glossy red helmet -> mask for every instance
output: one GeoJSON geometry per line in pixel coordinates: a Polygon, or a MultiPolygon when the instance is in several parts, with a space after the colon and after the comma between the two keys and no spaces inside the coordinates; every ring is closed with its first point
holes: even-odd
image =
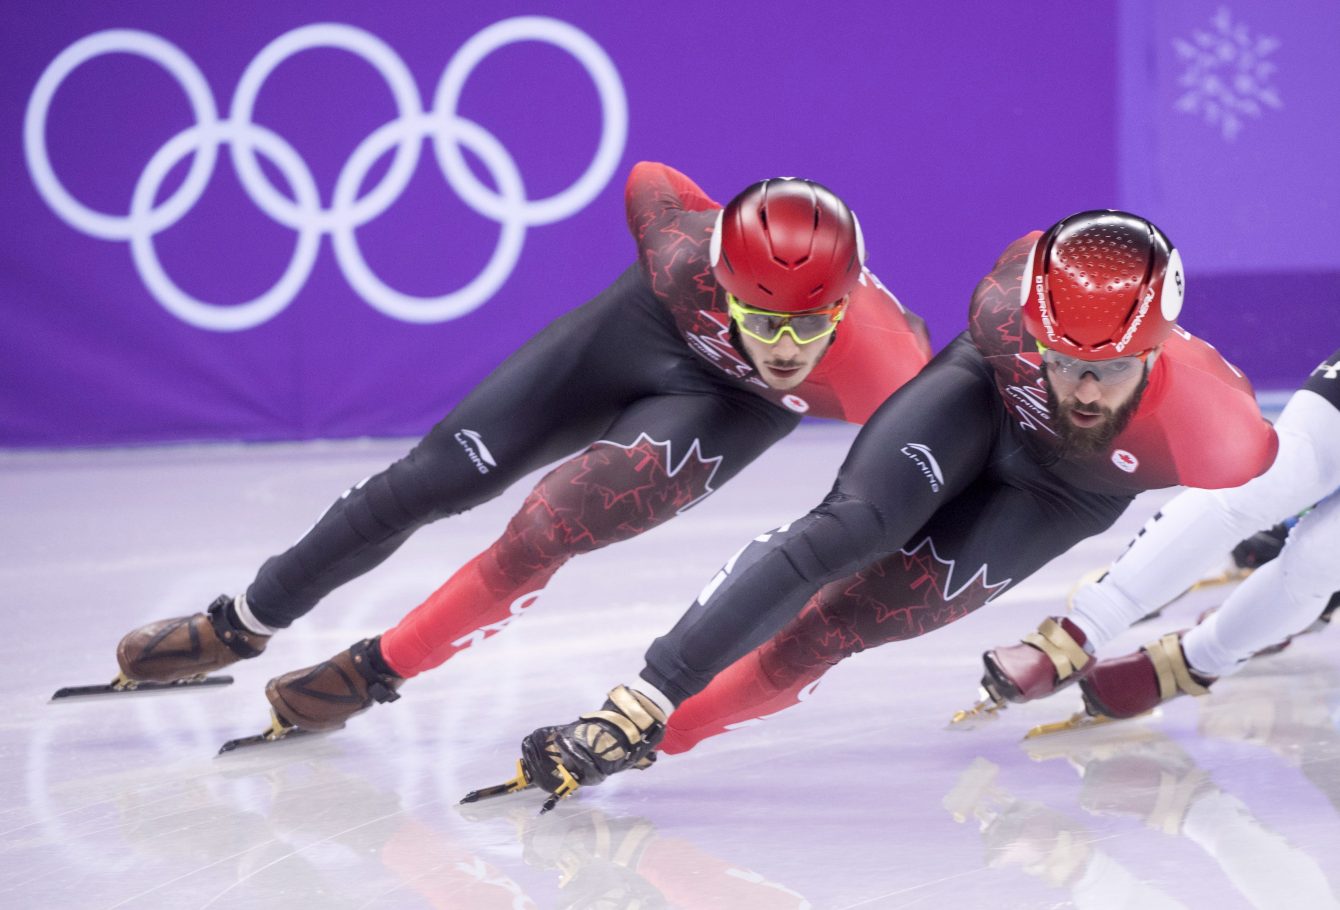
{"type": "Polygon", "coordinates": [[[718,283],[743,303],[757,308],[786,312],[797,312],[832,305],[852,291],[859,280],[865,255],[863,237],[855,214],[832,192],[818,183],[796,178],[778,178],[753,184],[730,201],[719,215],[710,246],[711,264],[718,283]]]}
{"type": "Polygon", "coordinates": [[[1025,328],[1041,344],[1060,353],[1087,361],[1144,353],[1168,338],[1183,304],[1185,282],[1180,255],[1162,231],[1143,218],[1120,211],[1100,210],[1075,214],[1054,225],[1039,239],[1026,263],[1021,290],[1025,328]]]}

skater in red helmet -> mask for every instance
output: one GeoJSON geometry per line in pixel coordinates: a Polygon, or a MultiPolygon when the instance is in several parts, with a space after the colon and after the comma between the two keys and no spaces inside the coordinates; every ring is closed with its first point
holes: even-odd
{"type": "Polygon", "coordinates": [[[750,185],[723,209],[687,177],[661,163],[634,166],[626,187],[627,220],[636,242],[637,261],[596,298],[554,322],[488,376],[402,459],[343,493],[295,545],[266,561],[244,592],[220,597],[204,612],[151,624],[127,634],[117,650],[120,688],[174,683],[260,654],[273,634],[291,625],[336,587],[378,566],[419,527],[486,502],[528,473],[555,461],[499,537],[389,631],[343,650],[327,661],[273,678],[265,691],[274,711],[269,739],[299,730],[330,730],[373,703],[397,698],[401,683],[495,633],[531,604],[561,565],[573,556],[628,539],[669,520],[713,492],[809,415],[862,424],[885,398],[919,372],[931,355],[923,320],[907,310],[865,269],[865,242],[855,215],[836,194],[816,182],[786,177],[750,185]]]}
{"type": "MultiPolygon", "coordinates": [[[[860,432],[830,494],[811,512],[750,542],[710,581],[676,626],[650,646],[640,681],[613,689],[602,708],[566,725],[541,727],[523,739],[521,774],[509,787],[539,786],[556,797],[630,767],[645,767],[659,745],[677,752],[737,721],[778,710],[835,664],[861,650],[933,631],[979,608],[1079,541],[1107,529],[1140,491],[1180,484],[1211,488],[1236,486],[1265,471],[1275,454],[1276,436],[1259,412],[1249,383],[1211,347],[1176,326],[1186,287],[1179,255],[1165,234],[1143,217],[1107,210],[1081,213],[1012,242],[971,298],[969,328],[884,404],[860,432]]],[[[1037,637],[1056,667],[1079,673],[1093,660],[1081,632],[1064,622],[1044,624],[1037,637]]]]}

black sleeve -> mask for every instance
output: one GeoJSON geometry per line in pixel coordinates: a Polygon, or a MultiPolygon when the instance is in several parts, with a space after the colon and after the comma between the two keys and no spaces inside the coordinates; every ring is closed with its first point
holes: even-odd
{"type": "Polygon", "coordinates": [[[1340,410],[1340,350],[1337,350],[1314,370],[1302,388],[1320,395],[1340,410]]]}

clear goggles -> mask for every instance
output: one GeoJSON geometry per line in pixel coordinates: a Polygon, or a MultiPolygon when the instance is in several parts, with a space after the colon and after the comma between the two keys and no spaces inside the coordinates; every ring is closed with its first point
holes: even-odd
{"type": "Polygon", "coordinates": [[[1038,343],[1037,347],[1045,364],[1059,375],[1077,381],[1081,380],[1086,373],[1094,376],[1095,380],[1102,386],[1115,386],[1139,375],[1149,355],[1148,351],[1138,355],[1127,356],[1090,361],[1063,355],[1038,343]]]}
{"type": "Polygon", "coordinates": [[[797,344],[808,344],[831,335],[843,317],[846,307],[846,299],[828,308],[796,314],[789,314],[749,307],[732,295],[727,294],[730,315],[742,333],[763,343],[772,344],[780,340],[783,334],[789,334],[797,344]]]}

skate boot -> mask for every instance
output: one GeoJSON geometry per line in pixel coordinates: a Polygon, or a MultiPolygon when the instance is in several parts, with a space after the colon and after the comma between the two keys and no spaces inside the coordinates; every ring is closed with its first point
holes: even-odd
{"type": "Polygon", "coordinates": [[[269,681],[264,692],[272,707],[277,725],[288,729],[297,728],[310,733],[340,729],[348,719],[378,703],[394,701],[400,697],[397,691],[405,680],[394,674],[381,657],[378,638],[363,640],[323,662],[282,675],[269,681]]]}
{"type": "Polygon", "coordinates": [[[1187,663],[1181,645],[1182,631],[1166,635],[1132,654],[1098,662],[1080,683],[1086,711],[1091,715],[1115,719],[1131,718],[1148,712],[1161,703],[1184,693],[1195,696],[1206,695],[1215,679],[1195,673],[1187,663]]]}
{"type": "Polygon", "coordinates": [[[1083,677],[1092,668],[1093,656],[1087,649],[1087,638],[1079,628],[1067,618],[1047,618],[1035,632],[1029,633],[1016,645],[994,649],[983,654],[984,672],[982,686],[995,701],[1021,703],[1045,697],[1083,677]]]}
{"type": "Polygon", "coordinates": [[[601,710],[583,715],[576,721],[566,725],[540,728],[523,738],[516,776],[506,783],[469,792],[461,801],[468,803],[538,787],[550,794],[541,810],[541,815],[552,809],[560,799],[572,795],[580,786],[597,784],[612,774],[632,768],[646,769],[655,761],[655,747],[665,735],[666,716],[659,706],[636,690],[620,685],[610,692],[601,710]]]}
{"type": "Polygon", "coordinates": [[[1231,552],[1233,563],[1238,569],[1253,570],[1278,557],[1284,546],[1291,528],[1291,522],[1283,522],[1270,528],[1256,533],[1238,543],[1231,552]]]}
{"type": "Polygon", "coordinates": [[[249,631],[232,617],[233,598],[222,594],[202,613],[155,622],[130,632],[118,644],[116,655],[122,676],[127,682],[171,683],[194,677],[200,677],[241,660],[255,657],[264,651],[270,637],[249,631]]]}
{"type": "Polygon", "coordinates": [[[1084,632],[1067,618],[1050,617],[1041,623],[1037,631],[1025,635],[1019,644],[990,650],[983,654],[984,674],[981,681],[978,702],[969,708],[955,713],[950,720],[949,729],[968,729],[978,721],[994,717],[1010,703],[1022,703],[1047,696],[1083,677],[1092,668],[1093,660],[1084,632]]]}

